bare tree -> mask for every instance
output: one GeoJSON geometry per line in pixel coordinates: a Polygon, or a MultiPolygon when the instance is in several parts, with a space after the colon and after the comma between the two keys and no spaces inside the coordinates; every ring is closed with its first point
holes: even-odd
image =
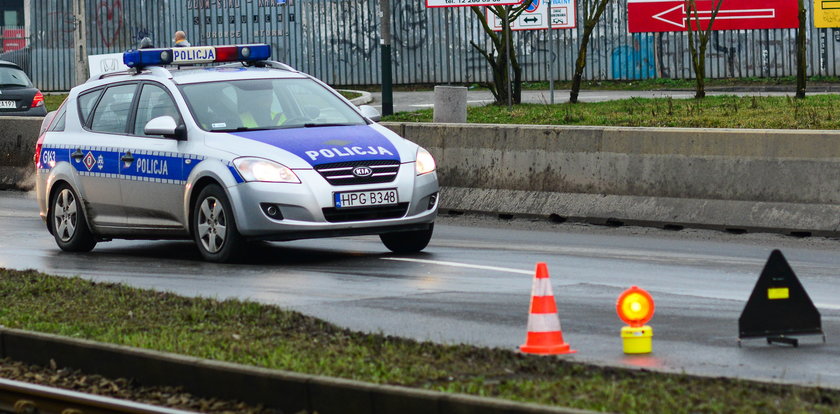
{"type": "Polygon", "coordinates": [[[706,51],[712,30],[714,21],[719,11],[724,0],[712,0],[712,10],[700,12],[697,8],[697,0],[686,0],[686,21],[685,23],[688,35],[688,41],[692,64],[695,75],[696,85],[695,99],[701,99],[705,97],[705,59],[706,51]],[[708,19],[708,24],[704,29],[701,22],[708,19]]]}
{"type": "Polygon", "coordinates": [[[807,62],[806,59],[806,12],[804,2],[804,0],[798,0],[798,13],[799,27],[798,27],[796,40],[797,46],[797,53],[796,98],[801,99],[805,99],[807,62]]]}
{"type": "MultiPolygon", "coordinates": [[[[470,40],[471,45],[486,59],[492,70],[493,76],[493,82],[488,85],[495,99],[495,104],[500,105],[506,104],[508,100],[508,85],[511,84],[511,103],[516,104],[521,103],[521,79],[522,69],[518,62],[511,38],[512,34],[510,29],[506,26],[501,32],[495,32],[487,22],[484,8],[479,6],[472,6],[471,8],[492,43],[489,51],[470,40]],[[507,69],[510,64],[512,68],[512,81],[510,78],[511,72],[507,69]]],[[[530,5],[532,1],[525,1],[521,4],[510,6],[486,6],[488,10],[503,22],[511,22],[520,16],[525,9],[530,5]]]]}
{"type": "Polygon", "coordinates": [[[584,29],[578,53],[572,85],[570,93],[570,103],[577,103],[579,94],[582,76],[586,63],[588,44],[595,27],[599,21],[607,6],[610,0],[581,0],[584,11],[584,29]]]}

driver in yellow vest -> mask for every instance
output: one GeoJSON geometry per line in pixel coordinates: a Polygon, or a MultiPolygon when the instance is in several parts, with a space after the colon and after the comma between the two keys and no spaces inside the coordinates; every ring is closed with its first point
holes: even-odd
{"type": "Polygon", "coordinates": [[[248,128],[269,128],[283,125],[287,118],[274,98],[273,89],[262,89],[260,90],[251,90],[246,93],[240,93],[238,97],[239,116],[242,126],[248,128]]]}

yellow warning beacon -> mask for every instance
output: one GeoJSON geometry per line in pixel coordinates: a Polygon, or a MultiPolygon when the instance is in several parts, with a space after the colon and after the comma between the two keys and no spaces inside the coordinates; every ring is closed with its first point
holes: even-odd
{"type": "Polygon", "coordinates": [[[632,286],[621,294],[618,298],[616,305],[616,309],[620,319],[629,325],[621,329],[621,335],[623,343],[623,352],[626,354],[642,354],[652,352],[652,338],[653,332],[650,326],[645,325],[653,316],[655,307],[654,302],[650,294],[646,291],[636,286],[632,286]]]}

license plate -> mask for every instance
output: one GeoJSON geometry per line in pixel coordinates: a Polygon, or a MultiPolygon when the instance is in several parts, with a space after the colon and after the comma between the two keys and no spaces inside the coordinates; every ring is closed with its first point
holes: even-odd
{"type": "Polygon", "coordinates": [[[0,109],[15,109],[16,107],[16,101],[3,100],[1,101],[0,102],[0,109]]]}
{"type": "Polygon", "coordinates": [[[386,189],[384,190],[375,190],[348,192],[344,192],[334,193],[334,203],[336,208],[360,207],[390,205],[394,205],[398,203],[398,195],[396,189],[386,189]]]}

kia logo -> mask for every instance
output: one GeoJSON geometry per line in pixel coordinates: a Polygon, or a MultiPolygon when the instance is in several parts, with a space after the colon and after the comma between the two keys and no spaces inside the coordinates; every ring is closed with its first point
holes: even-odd
{"type": "Polygon", "coordinates": [[[367,167],[357,167],[352,170],[352,174],[357,177],[366,177],[371,176],[373,172],[371,168],[367,167]]]}

